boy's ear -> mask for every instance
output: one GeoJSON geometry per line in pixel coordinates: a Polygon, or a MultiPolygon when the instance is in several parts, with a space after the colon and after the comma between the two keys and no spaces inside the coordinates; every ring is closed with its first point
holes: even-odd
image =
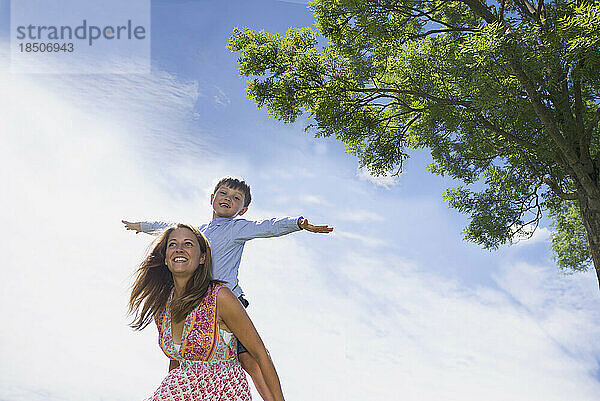
{"type": "Polygon", "coordinates": [[[244,214],[248,209],[248,207],[243,207],[237,215],[240,216],[244,214]]]}

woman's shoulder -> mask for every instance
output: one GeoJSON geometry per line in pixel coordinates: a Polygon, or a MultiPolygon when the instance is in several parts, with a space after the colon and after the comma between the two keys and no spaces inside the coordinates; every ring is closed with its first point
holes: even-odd
{"type": "Polygon", "coordinates": [[[220,302],[225,302],[229,301],[234,300],[237,302],[239,302],[233,293],[226,285],[222,283],[216,282],[217,283],[213,283],[213,293],[216,299],[220,302]]]}
{"type": "Polygon", "coordinates": [[[225,283],[219,280],[212,280],[209,286],[205,297],[203,302],[214,303],[221,300],[226,292],[232,292],[226,287],[225,283]]]}
{"type": "Polygon", "coordinates": [[[220,280],[212,280],[210,285],[210,289],[215,295],[220,292],[224,289],[229,290],[230,292],[232,291],[228,289],[224,282],[220,280]]]}

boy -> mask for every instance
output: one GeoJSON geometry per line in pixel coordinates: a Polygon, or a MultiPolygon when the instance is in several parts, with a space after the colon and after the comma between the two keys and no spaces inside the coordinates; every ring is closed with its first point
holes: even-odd
{"type": "MultiPolygon", "coordinates": [[[[215,187],[210,199],[213,210],[213,218],[211,222],[200,227],[200,231],[208,238],[211,247],[213,260],[213,278],[224,281],[245,307],[249,305],[238,282],[238,271],[245,242],[251,239],[273,237],[288,234],[302,229],[317,233],[329,233],[334,229],[326,225],[314,226],[302,217],[274,219],[258,222],[235,218],[247,212],[251,199],[250,187],[242,180],[228,177],[220,180],[215,187]]],[[[238,356],[241,365],[250,375],[259,393],[264,400],[271,400],[272,396],[265,382],[257,362],[246,350],[239,342],[238,356]]],[[[170,224],[165,222],[130,222],[123,220],[127,230],[152,234],[157,234],[163,229],[167,228],[170,224]]]]}

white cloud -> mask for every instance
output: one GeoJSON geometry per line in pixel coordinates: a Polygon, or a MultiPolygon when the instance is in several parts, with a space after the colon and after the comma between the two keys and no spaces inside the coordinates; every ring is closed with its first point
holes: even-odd
{"type": "MultiPolygon", "coordinates": [[[[210,216],[205,192],[214,178],[228,173],[228,163],[215,160],[204,140],[197,139],[190,123],[197,90],[194,83],[185,83],[158,71],[151,77],[115,77],[73,78],[23,77],[0,74],[4,95],[0,100],[3,145],[0,149],[0,171],[4,188],[0,218],[7,234],[1,244],[5,277],[0,286],[0,310],[7,323],[1,326],[0,398],[7,401],[104,399],[117,400],[141,399],[152,392],[166,373],[167,361],[157,347],[154,326],[138,334],[126,328],[125,308],[131,276],[150,238],[125,232],[120,224],[121,217],[166,217],[201,222],[210,216]]],[[[329,399],[473,400],[584,401],[594,399],[600,391],[597,360],[600,353],[600,307],[593,273],[561,277],[550,267],[519,263],[504,267],[496,278],[498,286],[471,288],[426,272],[423,266],[386,252],[381,240],[335,229],[334,235],[321,237],[302,232],[276,239],[251,241],[246,247],[240,278],[251,304],[250,312],[275,361],[288,399],[324,400],[329,399]]],[[[249,172],[247,166],[237,166],[241,173],[249,172]]]]}
{"type": "Polygon", "coordinates": [[[0,72],[0,83],[4,95],[0,100],[0,112],[3,123],[0,153],[0,174],[4,185],[0,219],[8,236],[2,241],[3,271],[12,279],[3,281],[0,290],[1,312],[10,324],[0,327],[3,361],[0,367],[0,398],[6,400],[58,399],[63,400],[102,399],[120,400],[141,399],[156,387],[165,374],[166,362],[156,346],[156,334],[152,327],[141,333],[134,333],[126,327],[125,309],[131,277],[149,239],[125,232],[120,223],[121,218],[151,215],[162,217],[186,216],[195,221],[199,220],[197,210],[200,199],[193,193],[186,197],[167,191],[182,182],[199,181],[221,167],[208,165],[210,158],[201,143],[194,142],[191,129],[184,121],[189,121],[196,90],[193,84],[181,83],[161,71],[151,76],[95,76],[91,78],[72,76],[20,76],[0,72]],[[204,155],[202,166],[189,158],[191,152],[204,155]],[[175,139],[166,134],[167,127],[183,134],[175,139]]]}
{"type": "Polygon", "coordinates": [[[323,156],[327,154],[327,144],[321,141],[317,141],[319,142],[315,142],[314,147],[314,151],[317,156],[323,156]]]}
{"type": "Polygon", "coordinates": [[[231,102],[229,97],[227,95],[222,89],[217,86],[213,87],[217,90],[217,94],[213,96],[213,98],[214,102],[220,105],[225,107],[230,105],[231,102]]]}
{"type": "MultiPolygon", "coordinates": [[[[555,269],[523,263],[503,267],[503,271],[496,279],[502,289],[506,291],[518,304],[525,315],[535,322],[539,331],[543,334],[545,342],[553,344],[562,351],[562,357],[554,361],[547,361],[559,367],[566,366],[574,372],[579,371],[585,381],[599,386],[600,367],[598,363],[600,350],[600,326],[594,322],[600,322],[600,308],[598,304],[598,291],[597,280],[593,271],[582,274],[576,274],[567,276],[557,273],[555,269]]],[[[518,335],[523,335],[523,331],[519,331],[518,335]]]]}
{"type": "Polygon", "coordinates": [[[370,174],[367,170],[363,168],[359,168],[356,173],[358,178],[362,180],[370,182],[375,185],[387,189],[391,189],[389,188],[396,185],[399,183],[399,179],[397,176],[393,176],[389,174],[384,176],[377,177],[370,174]]]}
{"type": "Polygon", "coordinates": [[[321,197],[313,195],[308,195],[304,194],[306,195],[301,195],[296,198],[301,202],[321,206],[328,206],[326,207],[332,206],[332,204],[321,197]]]}
{"type": "MultiPolygon", "coordinates": [[[[260,327],[279,369],[288,397],[319,400],[334,399],[485,400],[592,400],[600,389],[600,384],[594,376],[599,369],[594,357],[600,353],[598,315],[599,305],[594,277],[556,277],[549,267],[528,270],[529,266],[512,266],[506,270],[526,286],[531,274],[540,276],[527,290],[554,306],[543,305],[535,310],[548,316],[542,319],[512,299],[519,292],[506,284],[502,290],[486,287],[472,289],[424,272],[393,256],[375,253],[370,249],[360,250],[348,242],[344,257],[319,249],[319,257],[304,248],[299,237],[260,241],[248,245],[241,278],[252,304],[251,313],[260,327]],[[551,281],[562,297],[553,302],[554,292],[534,283],[551,281]]],[[[508,277],[501,276],[500,282],[509,281],[508,277]]]]}
{"type": "Polygon", "coordinates": [[[265,179],[273,179],[273,178],[285,180],[293,180],[297,184],[298,180],[302,178],[314,178],[315,174],[314,170],[303,167],[295,168],[292,172],[288,169],[270,170],[266,170],[259,172],[260,176],[265,179]]]}
{"type": "Polygon", "coordinates": [[[540,227],[536,228],[530,224],[524,227],[520,232],[515,232],[513,239],[514,245],[519,246],[524,246],[531,245],[543,242],[548,242],[550,238],[550,230],[545,227],[540,227]]]}
{"type": "Polygon", "coordinates": [[[341,220],[353,222],[379,222],[384,220],[383,216],[371,211],[367,210],[356,209],[340,213],[337,213],[337,218],[341,220]]]}
{"type": "Polygon", "coordinates": [[[295,4],[304,5],[308,5],[309,1],[310,0],[276,0],[279,2],[295,4]]]}
{"type": "Polygon", "coordinates": [[[339,237],[349,239],[354,241],[358,241],[366,246],[375,248],[376,247],[380,247],[388,244],[383,240],[369,236],[339,230],[335,230],[332,235],[335,237],[339,237]]]}

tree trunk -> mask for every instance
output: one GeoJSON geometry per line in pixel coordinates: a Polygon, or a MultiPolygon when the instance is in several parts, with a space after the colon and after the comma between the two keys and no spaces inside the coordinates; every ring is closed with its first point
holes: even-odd
{"type": "Polygon", "coordinates": [[[586,230],[590,247],[593,262],[597,275],[599,288],[600,286],[600,206],[600,200],[596,199],[590,199],[586,197],[585,199],[579,201],[582,220],[586,230]]]}

